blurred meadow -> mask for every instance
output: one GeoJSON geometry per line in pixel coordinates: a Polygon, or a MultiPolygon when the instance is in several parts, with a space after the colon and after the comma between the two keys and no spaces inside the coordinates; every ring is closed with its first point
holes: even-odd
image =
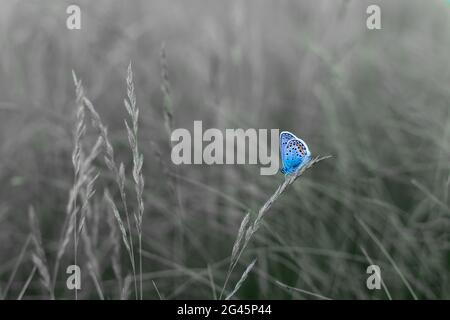
{"type": "MultiPolygon", "coordinates": [[[[139,110],[138,152],[143,154],[142,222],[141,226],[143,299],[218,299],[227,280],[223,298],[231,292],[252,260],[257,261],[232,299],[313,299],[324,297],[335,299],[450,299],[450,201],[449,197],[450,175],[450,5],[444,0],[359,1],[355,0],[241,1],[172,0],[26,1],[0,0],[0,299],[75,299],[74,292],[66,288],[66,267],[75,263],[73,236],[70,232],[70,204],[75,184],[73,157],[77,144],[74,134],[83,115],[86,129],[81,145],[86,155],[94,147],[100,130],[76,90],[72,69],[106,128],[117,168],[122,162],[126,178],[122,181],[131,217],[131,229],[124,228],[133,243],[138,278],[138,235],[132,213],[140,211],[133,177],[134,161],[124,120],[133,124],[123,102],[127,95],[127,69],[131,60],[136,105],[139,110]],[[233,246],[240,224],[248,212],[251,222],[284,179],[283,175],[261,176],[258,165],[172,165],[169,130],[176,128],[192,130],[194,120],[203,120],[203,128],[277,128],[290,131],[305,140],[314,155],[334,155],[305,172],[273,204],[226,281],[233,246]],[[373,31],[366,29],[366,7],[371,4],[381,5],[382,29],[373,31]],[[81,6],[81,30],[66,29],[66,8],[70,3],[81,6]],[[371,264],[380,265],[383,290],[368,290],[366,269],[371,264]],[[69,233],[68,242],[60,256],[61,241],[69,233]]],[[[117,177],[104,161],[105,148],[100,147],[90,166],[91,171],[74,200],[76,216],[86,218],[80,231],[76,262],[81,268],[82,280],[77,299],[136,299],[140,288],[135,287],[132,266],[113,207],[125,221],[125,212],[117,177]]]]}

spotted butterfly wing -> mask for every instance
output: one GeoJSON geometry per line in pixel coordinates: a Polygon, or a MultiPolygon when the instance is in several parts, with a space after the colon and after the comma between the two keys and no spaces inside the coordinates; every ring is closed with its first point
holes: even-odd
{"type": "Polygon", "coordinates": [[[280,152],[281,156],[282,164],[281,172],[284,174],[285,173],[284,169],[284,165],[286,153],[284,150],[286,149],[287,144],[289,141],[290,140],[296,138],[293,134],[287,131],[284,131],[280,133],[280,152]]]}
{"type": "Polygon", "coordinates": [[[280,135],[280,149],[282,164],[281,172],[285,174],[291,174],[298,170],[310,160],[311,154],[308,147],[304,141],[298,138],[290,132],[284,131],[280,135]]]}

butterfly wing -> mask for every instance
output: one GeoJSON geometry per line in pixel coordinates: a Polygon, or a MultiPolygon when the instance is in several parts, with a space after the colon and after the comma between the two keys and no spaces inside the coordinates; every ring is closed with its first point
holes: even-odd
{"type": "Polygon", "coordinates": [[[310,160],[311,154],[308,147],[304,141],[298,138],[294,135],[288,132],[282,132],[280,135],[280,149],[282,161],[282,167],[281,172],[285,174],[290,174],[294,172],[300,168],[310,160]],[[287,140],[290,136],[292,139],[287,140]]]}
{"type": "Polygon", "coordinates": [[[287,131],[282,131],[280,134],[280,142],[279,140],[280,148],[280,152],[282,163],[282,167],[281,172],[284,173],[285,173],[283,167],[284,169],[285,156],[286,152],[285,152],[287,145],[288,141],[293,139],[296,138],[293,134],[287,131]]]}
{"type": "Polygon", "coordinates": [[[282,147],[287,144],[288,141],[292,139],[297,138],[296,136],[291,133],[287,131],[282,131],[280,134],[280,151],[282,147]]]}
{"type": "Polygon", "coordinates": [[[295,139],[290,139],[292,140],[288,141],[286,147],[284,155],[284,168],[287,174],[288,173],[292,173],[301,165],[304,155],[306,154],[302,147],[300,142],[299,141],[295,139]]]}

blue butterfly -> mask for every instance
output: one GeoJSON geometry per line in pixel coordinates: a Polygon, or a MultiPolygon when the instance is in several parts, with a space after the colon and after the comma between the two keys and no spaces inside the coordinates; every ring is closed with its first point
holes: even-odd
{"type": "Polygon", "coordinates": [[[287,131],[282,131],[280,134],[280,149],[282,164],[281,172],[286,175],[291,174],[295,172],[305,165],[311,158],[311,153],[308,147],[304,141],[298,138],[293,134],[287,131]]]}

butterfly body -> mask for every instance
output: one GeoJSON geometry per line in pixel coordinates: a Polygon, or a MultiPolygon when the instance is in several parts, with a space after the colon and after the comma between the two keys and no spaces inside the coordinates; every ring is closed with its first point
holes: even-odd
{"type": "Polygon", "coordinates": [[[280,151],[282,163],[282,167],[280,171],[286,175],[292,174],[298,170],[306,164],[311,158],[311,153],[308,147],[305,142],[297,137],[293,134],[287,131],[280,132],[280,151]]]}

